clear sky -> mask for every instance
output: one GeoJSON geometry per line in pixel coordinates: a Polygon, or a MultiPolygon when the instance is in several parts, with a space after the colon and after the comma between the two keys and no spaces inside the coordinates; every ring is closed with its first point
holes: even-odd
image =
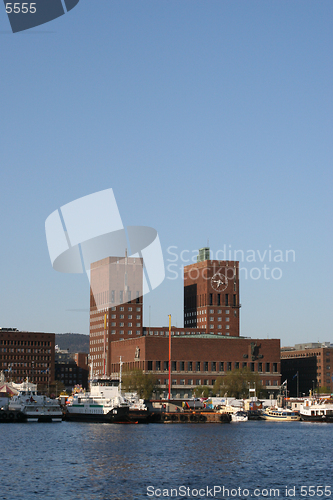
{"type": "Polygon", "coordinates": [[[145,324],[155,326],[167,325],[169,313],[174,325],[183,326],[183,291],[181,266],[209,241],[212,253],[239,250],[241,277],[241,335],[257,338],[281,338],[281,345],[318,341],[332,341],[332,163],[333,5],[331,1],[223,0],[82,0],[72,11],[46,25],[13,35],[4,8],[0,8],[0,83],[1,289],[0,326],[32,331],[89,333],[89,285],[84,275],[61,274],[52,269],[45,240],[45,219],[57,208],[82,196],[113,187],[124,225],[152,226],[158,231],[166,263],[166,280],[145,298],[145,324]]]}

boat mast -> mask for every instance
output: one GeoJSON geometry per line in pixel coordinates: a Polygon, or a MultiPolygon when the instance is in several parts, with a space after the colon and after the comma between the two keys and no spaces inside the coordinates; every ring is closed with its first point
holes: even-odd
{"type": "Polygon", "coordinates": [[[107,326],[106,317],[107,317],[105,313],[104,318],[104,352],[103,350],[104,364],[103,373],[105,379],[106,373],[106,324],[107,326]]]}
{"type": "Polygon", "coordinates": [[[122,358],[120,355],[120,364],[119,381],[119,394],[121,394],[122,377],[122,369],[123,361],[122,363],[122,358]]]}
{"type": "Polygon", "coordinates": [[[169,315],[169,385],[168,398],[170,401],[171,397],[171,315],[169,315]]]}

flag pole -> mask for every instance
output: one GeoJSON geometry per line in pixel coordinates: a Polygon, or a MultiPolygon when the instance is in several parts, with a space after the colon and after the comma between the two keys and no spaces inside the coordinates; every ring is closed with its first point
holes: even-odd
{"type": "Polygon", "coordinates": [[[170,401],[171,397],[171,315],[169,315],[169,385],[168,398],[170,401]]]}
{"type": "Polygon", "coordinates": [[[104,368],[103,372],[104,378],[106,375],[106,328],[107,324],[106,319],[107,317],[105,313],[104,318],[104,350],[103,354],[104,358],[104,368]]]}

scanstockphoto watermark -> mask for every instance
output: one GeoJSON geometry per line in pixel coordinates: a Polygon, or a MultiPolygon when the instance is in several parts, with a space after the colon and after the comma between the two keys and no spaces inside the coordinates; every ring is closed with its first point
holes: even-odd
{"type": "MultiPolygon", "coordinates": [[[[233,249],[231,244],[228,245],[224,244],[223,247],[215,251],[210,250],[210,261],[226,262],[226,269],[223,270],[229,280],[234,277],[235,269],[230,263],[235,261],[239,262],[239,275],[240,279],[248,279],[257,280],[261,279],[270,280],[280,280],[283,275],[282,264],[296,263],[296,252],[292,249],[281,249],[273,248],[270,243],[264,250],[246,249],[233,249]]],[[[193,264],[197,262],[198,250],[180,249],[176,246],[172,245],[167,248],[166,265],[166,278],[170,280],[175,280],[183,276],[183,267],[193,264]]],[[[200,270],[193,268],[191,276],[192,279],[196,279],[200,276],[194,274],[201,272],[205,279],[205,269],[200,270]]],[[[206,279],[210,279],[207,275],[206,279]]]]}

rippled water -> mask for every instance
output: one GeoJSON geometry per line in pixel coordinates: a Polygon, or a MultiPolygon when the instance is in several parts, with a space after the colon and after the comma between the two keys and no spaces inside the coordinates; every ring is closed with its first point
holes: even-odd
{"type": "Polygon", "coordinates": [[[256,498],[277,498],[277,492],[269,492],[270,487],[279,489],[279,498],[286,498],[285,488],[296,487],[294,499],[311,498],[333,498],[332,447],[333,424],[322,424],[298,422],[285,423],[253,421],[226,425],[212,424],[171,424],[127,425],[93,424],[67,422],[48,424],[0,424],[0,448],[2,453],[0,488],[0,500],[73,499],[102,500],[164,498],[248,498],[254,495],[255,488],[264,489],[262,493],[256,491],[256,498]],[[304,488],[301,497],[301,486],[332,486],[330,496],[328,488],[321,496],[320,489],[311,497],[304,488]],[[223,486],[230,490],[223,495],[219,491],[223,486]]]}

